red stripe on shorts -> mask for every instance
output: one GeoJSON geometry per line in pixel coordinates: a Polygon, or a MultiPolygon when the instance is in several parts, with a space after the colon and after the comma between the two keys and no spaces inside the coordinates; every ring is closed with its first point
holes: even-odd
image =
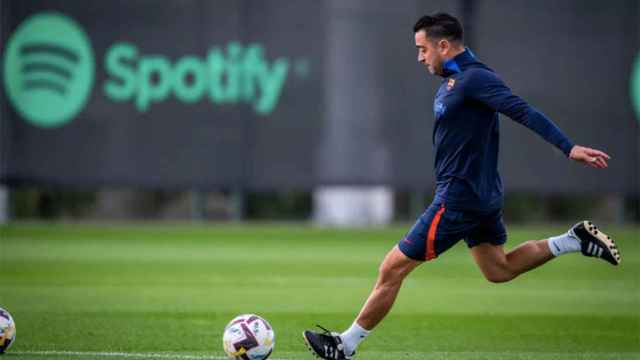
{"type": "Polygon", "coordinates": [[[431,260],[436,257],[435,248],[435,244],[434,244],[436,236],[437,226],[440,221],[442,213],[445,211],[444,203],[439,210],[438,210],[433,219],[428,232],[426,251],[426,260],[431,260]]]}

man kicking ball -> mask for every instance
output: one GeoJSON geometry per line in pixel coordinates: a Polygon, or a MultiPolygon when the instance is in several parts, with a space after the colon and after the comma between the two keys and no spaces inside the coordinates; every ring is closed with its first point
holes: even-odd
{"type": "Polygon", "coordinates": [[[583,255],[602,259],[616,266],[622,260],[613,240],[589,221],[579,222],[565,234],[544,239],[527,241],[506,253],[503,248],[508,236],[502,220],[503,190],[498,168],[499,133],[498,112],[527,127],[560,150],[570,159],[598,169],[606,168],[609,156],[601,151],[577,145],[567,138],[551,120],[510,91],[493,70],[477,60],[472,52],[464,46],[462,25],[455,17],[442,13],[421,17],[413,27],[419,62],[431,73],[444,78],[436,94],[434,104],[435,123],[433,133],[435,159],[436,189],[434,200],[403,239],[387,254],[381,266],[375,287],[351,327],[342,333],[305,331],[303,336],[310,350],[321,359],[352,359],[358,346],[388,313],[396,298],[403,281],[410,272],[422,263],[436,258],[462,239],[466,242],[475,261],[488,281],[499,283],[508,281],[561,255],[581,251],[583,255]]]}

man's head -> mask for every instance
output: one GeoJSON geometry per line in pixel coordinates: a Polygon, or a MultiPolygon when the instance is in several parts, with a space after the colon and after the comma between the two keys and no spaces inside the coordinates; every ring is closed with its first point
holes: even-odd
{"type": "Polygon", "coordinates": [[[414,26],[415,43],[418,50],[418,61],[426,66],[431,74],[443,75],[443,63],[464,51],[463,30],[461,23],[454,17],[445,13],[437,13],[433,15],[426,15],[420,18],[414,26]]]}

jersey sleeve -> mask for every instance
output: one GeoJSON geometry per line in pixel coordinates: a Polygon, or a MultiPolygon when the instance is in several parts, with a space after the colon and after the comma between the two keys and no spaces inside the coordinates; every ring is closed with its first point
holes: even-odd
{"type": "Polygon", "coordinates": [[[510,88],[506,86],[502,80],[493,72],[485,69],[471,69],[465,88],[465,96],[473,99],[481,103],[523,125],[535,132],[548,142],[554,145],[568,156],[574,144],[559,128],[553,121],[518,96],[513,94],[510,88]]]}

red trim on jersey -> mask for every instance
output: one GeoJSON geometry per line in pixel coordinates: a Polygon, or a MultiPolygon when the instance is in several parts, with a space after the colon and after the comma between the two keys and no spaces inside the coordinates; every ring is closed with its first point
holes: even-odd
{"type": "Polygon", "coordinates": [[[436,258],[435,248],[435,244],[434,244],[436,236],[437,226],[441,219],[442,214],[445,210],[444,203],[437,212],[434,217],[431,223],[428,233],[426,251],[426,261],[436,258]]]}

